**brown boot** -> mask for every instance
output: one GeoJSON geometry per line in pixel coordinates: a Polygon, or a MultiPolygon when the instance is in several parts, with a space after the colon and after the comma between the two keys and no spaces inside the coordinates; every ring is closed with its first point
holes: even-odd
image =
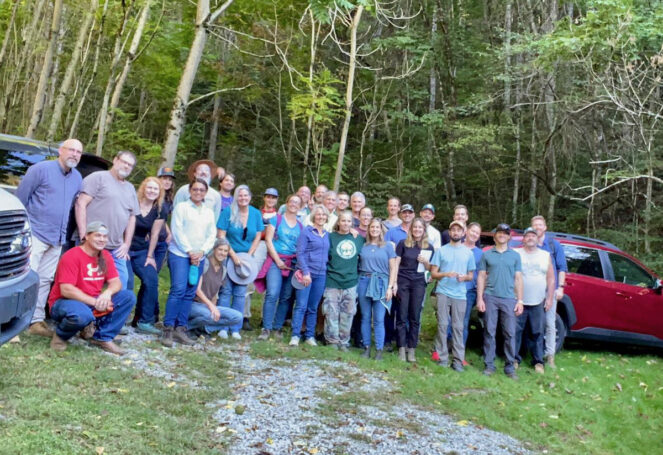
{"type": "Polygon", "coordinates": [[[81,330],[79,334],[80,338],[84,339],[89,341],[93,336],[96,330],[95,322],[91,322],[91,323],[81,330]]]}
{"type": "Polygon", "coordinates": [[[112,341],[102,341],[91,338],[89,341],[91,345],[96,346],[107,352],[120,356],[124,355],[126,353],[118,346],[112,341]]]}
{"type": "Polygon", "coordinates": [[[51,340],[50,345],[51,349],[55,351],[60,352],[65,351],[67,347],[67,342],[59,337],[56,333],[54,333],[51,340]]]}
{"type": "Polygon", "coordinates": [[[407,353],[407,361],[412,363],[416,362],[415,351],[415,349],[413,348],[408,348],[407,353]]]}
{"type": "Polygon", "coordinates": [[[193,345],[197,343],[188,336],[186,327],[182,326],[175,327],[173,334],[173,340],[179,343],[186,345],[193,345]]]}
{"type": "Polygon", "coordinates": [[[170,348],[173,346],[173,332],[174,330],[172,326],[164,326],[162,333],[161,342],[163,346],[170,348]]]}
{"type": "Polygon", "coordinates": [[[31,335],[41,336],[43,337],[52,338],[54,331],[49,328],[47,324],[43,321],[39,321],[34,323],[29,326],[28,333],[31,335]]]}
{"type": "Polygon", "coordinates": [[[399,360],[404,361],[406,361],[407,360],[406,355],[406,348],[404,347],[399,347],[398,352],[398,354],[399,360]]]}
{"type": "Polygon", "coordinates": [[[552,369],[556,369],[555,361],[554,360],[554,356],[548,356],[546,360],[546,363],[548,367],[552,369]]]}

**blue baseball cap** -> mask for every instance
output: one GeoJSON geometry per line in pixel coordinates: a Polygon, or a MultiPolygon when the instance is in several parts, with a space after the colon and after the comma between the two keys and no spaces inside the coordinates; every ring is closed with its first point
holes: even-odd
{"type": "Polygon", "coordinates": [[[426,210],[431,210],[434,215],[435,213],[435,209],[433,205],[429,203],[427,203],[422,207],[421,211],[426,210]]]}
{"type": "Polygon", "coordinates": [[[268,195],[273,196],[278,198],[279,196],[279,195],[278,191],[274,188],[273,188],[269,187],[271,188],[266,189],[264,193],[264,195],[268,195]]]}

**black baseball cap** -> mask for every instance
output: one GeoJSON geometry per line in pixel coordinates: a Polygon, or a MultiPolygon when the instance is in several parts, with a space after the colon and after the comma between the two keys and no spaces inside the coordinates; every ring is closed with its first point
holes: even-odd
{"type": "Polygon", "coordinates": [[[401,206],[400,212],[402,212],[409,211],[414,212],[414,209],[412,205],[410,204],[405,204],[401,206]]]}
{"type": "Polygon", "coordinates": [[[509,235],[510,235],[511,231],[511,229],[509,225],[505,223],[499,223],[495,229],[495,232],[503,232],[509,235]]]}

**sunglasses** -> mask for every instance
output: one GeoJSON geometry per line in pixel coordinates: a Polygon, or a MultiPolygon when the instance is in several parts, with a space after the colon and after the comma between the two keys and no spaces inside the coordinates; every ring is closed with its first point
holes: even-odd
{"type": "Polygon", "coordinates": [[[247,238],[248,231],[248,227],[246,227],[243,229],[242,240],[246,240],[247,238]]]}

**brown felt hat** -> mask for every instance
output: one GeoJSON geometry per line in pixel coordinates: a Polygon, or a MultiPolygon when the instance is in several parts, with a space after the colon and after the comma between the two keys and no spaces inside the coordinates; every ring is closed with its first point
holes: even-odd
{"type": "Polygon", "coordinates": [[[195,171],[198,166],[202,164],[207,164],[210,168],[211,174],[210,176],[213,181],[216,174],[217,165],[213,161],[209,160],[197,160],[190,165],[187,172],[188,177],[189,181],[193,180],[195,175],[195,171]]]}

